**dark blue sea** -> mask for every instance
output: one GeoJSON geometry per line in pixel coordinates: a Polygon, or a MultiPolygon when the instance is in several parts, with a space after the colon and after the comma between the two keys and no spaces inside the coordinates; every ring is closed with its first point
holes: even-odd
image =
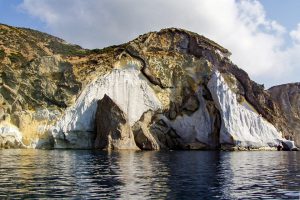
{"type": "Polygon", "coordinates": [[[123,151],[117,152],[74,150],[26,150],[0,150],[0,199],[120,199],[124,200],[131,199],[137,200],[142,199],[209,199],[299,199],[300,183],[300,152],[255,151],[247,152],[188,151],[123,151]]]}

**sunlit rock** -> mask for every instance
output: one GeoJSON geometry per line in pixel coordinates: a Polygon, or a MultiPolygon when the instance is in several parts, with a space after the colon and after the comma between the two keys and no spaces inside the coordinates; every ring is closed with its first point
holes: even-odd
{"type": "Polygon", "coordinates": [[[208,84],[208,88],[209,88],[215,103],[221,114],[222,123],[220,133],[220,143],[226,145],[230,144],[235,146],[242,147],[250,148],[271,147],[275,147],[279,144],[282,137],[281,133],[271,124],[265,120],[262,116],[255,112],[251,111],[243,106],[237,101],[236,94],[231,91],[221,74],[217,71],[215,71],[210,80],[208,84]]]}
{"type": "Polygon", "coordinates": [[[1,74],[0,113],[1,135],[11,139],[8,146],[19,148],[19,143],[29,148],[63,148],[90,149],[96,147],[110,149],[122,149],[135,146],[134,141],[140,149],[150,150],[167,149],[274,149],[284,141],[290,150],[294,148],[294,144],[291,140],[295,140],[295,145],[299,145],[299,88],[297,84],[290,84],[267,90],[263,86],[252,81],[247,73],[232,63],[229,58],[230,52],[218,44],[201,35],[181,29],[173,28],[164,29],[158,32],[151,32],[140,36],[130,42],[101,49],[88,50],[76,45],[71,45],[58,38],[33,30],[0,25],[1,34],[0,41],[0,69],[1,74]],[[98,107],[97,102],[105,96],[110,98],[122,117],[113,113],[114,107],[98,107]],[[112,137],[117,130],[120,131],[116,141],[112,137]],[[104,125],[104,130],[95,130],[104,125]],[[108,122],[104,116],[111,117],[108,122]],[[130,139],[121,140],[123,136],[130,139]]]}
{"type": "Polygon", "coordinates": [[[22,135],[18,128],[15,126],[11,124],[5,123],[1,123],[0,126],[0,149],[3,148],[24,148],[25,146],[22,142],[22,135]]]}

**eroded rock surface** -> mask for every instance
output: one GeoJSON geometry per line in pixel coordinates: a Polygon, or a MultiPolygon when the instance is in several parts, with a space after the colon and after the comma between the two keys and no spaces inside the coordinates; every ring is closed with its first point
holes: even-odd
{"type": "Polygon", "coordinates": [[[109,96],[105,95],[102,99],[98,101],[98,105],[96,115],[96,130],[97,136],[94,144],[96,149],[118,150],[127,149],[134,149],[134,150],[138,149],[135,143],[134,136],[127,116],[109,96]]]}
{"type": "Polygon", "coordinates": [[[275,147],[279,144],[282,139],[281,133],[271,124],[266,120],[258,113],[252,111],[247,108],[237,101],[236,94],[231,91],[221,74],[217,70],[212,76],[208,84],[209,88],[215,103],[221,114],[222,124],[220,132],[220,144],[223,145],[230,144],[239,147],[250,148],[271,147],[275,147]]]}
{"type": "Polygon", "coordinates": [[[292,84],[287,84],[276,86],[273,87],[268,90],[270,93],[272,98],[277,104],[280,107],[282,115],[286,120],[284,121],[286,122],[285,126],[287,130],[290,134],[286,135],[287,139],[290,139],[295,141],[296,146],[300,147],[300,83],[294,83],[292,84]]]}
{"type": "Polygon", "coordinates": [[[151,112],[148,112],[144,113],[140,120],[134,124],[133,128],[134,138],[137,145],[140,149],[145,150],[157,150],[161,149],[162,145],[157,137],[157,136],[152,133],[151,134],[150,126],[152,122],[153,113],[151,112]]]}
{"type": "Polygon", "coordinates": [[[95,115],[97,107],[97,101],[102,98],[106,94],[125,112],[128,118],[130,125],[133,125],[141,116],[146,110],[155,110],[160,109],[161,105],[152,88],[147,83],[147,82],[141,73],[137,69],[139,63],[131,62],[124,62],[123,69],[116,69],[104,76],[101,76],[88,85],[86,87],[82,92],[74,105],[67,109],[62,117],[55,125],[52,130],[54,137],[60,142],[55,146],[58,148],[63,148],[65,147],[70,148],[80,146],[83,148],[92,148],[92,143],[94,136],[94,131],[95,115]],[[81,135],[77,142],[76,138],[79,132],[81,135]]]}
{"type": "Polygon", "coordinates": [[[0,149],[3,148],[24,148],[25,146],[22,141],[22,135],[19,131],[18,128],[12,125],[4,123],[3,122],[0,126],[0,149]]]}
{"type": "Polygon", "coordinates": [[[292,144],[289,139],[294,140],[299,146],[299,86],[272,88],[268,90],[251,80],[247,73],[232,63],[229,58],[230,52],[216,43],[200,35],[185,30],[173,28],[147,33],[127,43],[102,49],[86,50],[49,35],[32,30],[0,25],[0,64],[1,82],[0,105],[0,126],[7,127],[1,131],[2,141],[14,140],[17,148],[19,143],[29,148],[73,148],[88,149],[96,147],[103,149],[142,149],[146,150],[173,149],[273,149],[281,142],[292,144]],[[18,134],[11,137],[11,130],[18,134]]]}

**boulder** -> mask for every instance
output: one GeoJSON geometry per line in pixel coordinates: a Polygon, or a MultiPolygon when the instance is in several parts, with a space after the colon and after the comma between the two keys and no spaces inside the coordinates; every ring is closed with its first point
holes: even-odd
{"type": "Polygon", "coordinates": [[[144,113],[139,121],[135,123],[133,127],[132,127],[136,143],[139,148],[143,150],[151,150],[172,149],[182,149],[184,148],[181,143],[180,138],[177,134],[176,131],[161,119],[161,114],[151,111],[147,111],[149,112],[144,113]]]}
{"type": "Polygon", "coordinates": [[[280,143],[282,143],[283,149],[281,150],[288,151],[297,151],[298,149],[295,145],[294,141],[288,140],[284,140],[280,143]]]}
{"type": "Polygon", "coordinates": [[[96,139],[94,144],[96,149],[116,150],[127,149],[131,149],[138,150],[134,140],[134,136],[130,126],[129,121],[127,116],[119,107],[109,96],[105,95],[102,99],[98,101],[98,105],[96,113],[96,123],[95,121],[96,129],[96,139]]]}
{"type": "Polygon", "coordinates": [[[158,150],[160,149],[160,145],[157,137],[150,132],[149,125],[151,122],[152,116],[152,112],[149,111],[149,112],[144,113],[140,120],[134,124],[133,129],[133,130],[135,141],[138,147],[143,150],[158,150]]]}
{"type": "Polygon", "coordinates": [[[0,123],[0,149],[4,148],[8,149],[9,148],[25,148],[25,146],[22,142],[22,136],[18,129],[18,128],[11,124],[5,123],[0,123]]]}

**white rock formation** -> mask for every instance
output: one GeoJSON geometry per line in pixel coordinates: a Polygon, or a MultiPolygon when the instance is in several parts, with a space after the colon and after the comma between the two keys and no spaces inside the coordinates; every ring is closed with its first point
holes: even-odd
{"type": "Polygon", "coordinates": [[[198,92],[197,97],[199,101],[199,107],[191,116],[187,115],[177,116],[175,120],[171,121],[166,118],[163,119],[166,121],[175,131],[176,129],[176,133],[180,136],[184,143],[189,143],[200,142],[209,145],[212,143],[211,138],[211,134],[213,130],[213,120],[208,111],[206,107],[206,102],[202,95],[202,88],[199,88],[198,92]]]}
{"type": "MultiPolygon", "coordinates": [[[[128,116],[131,127],[135,122],[139,120],[143,113],[149,110],[156,111],[162,107],[161,103],[145,77],[141,74],[137,64],[132,62],[128,62],[117,67],[112,72],[93,81],[84,89],[76,101],[75,105],[67,109],[63,116],[51,130],[55,140],[55,148],[91,148],[95,137],[94,127],[95,119],[95,114],[97,107],[97,101],[102,98],[106,93],[128,116]]],[[[283,140],[281,133],[277,131],[275,127],[254,111],[248,109],[237,101],[236,95],[229,87],[219,72],[215,70],[208,84],[208,87],[215,103],[220,112],[222,121],[219,139],[221,144],[229,144],[241,147],[259,148],[262,147],[275,147],[283,140]]],[[[179,116],[174,120],[169,120],[165,117],[162,118],[172,127],[185,143],[193,143],[198,142],[210,145],[212,142],[212,135],[214,127],[214,119],[208,111],[206,106],[206,102],[202,95],[202,90],[200,87],[198,93],[199,109],[192,114],[179,116]]]]}
{"type": "Polygon", "coordinates": [[[145,111],[152,110],[157,110],[161,107],[161,103],[160,103],[145,77],[140,72],[134,62],[128,62],[120,69],[115,69],[110,73],[95,80],[88,85],[77,99],[75,105],[67,109],[63,117],[58,122],[52,130],[52,133],[56,141],[55,148],[72,148],[72,144],[76,148],[91,148],[94,135],[95,114],[97,107],[97,101],[107,94],[128,116],[130,125],[139,120],[141,116],[145,111]],[[68,140],[71,144],[66,146],[66,144],[59,142],[68,140]]]}
{"type": "Polygon", "coordinates": [[[22,142],[22,135],[17,127],[11,124],[4,122],[0,124],[0,145],[2,142],[3,146],[5,143],[9,143],[12,145],[16,145],[11,147],[19,147],[24,146],[22,142]]]}
{"type": "Polygon", "coordinates": [[[236,93],[232,92],[220,73],[217,71],[215,71],[212,76],[208,84],[208,87],[217,106],[221,114],[222,122],[220,133],[220,144],[233,144],[237,146],[244,147],[273,147],[278,145],[282,139],[281,133],[277,131],[275,127],[258,114],[246,108],[237,101],[236,93]]]}

